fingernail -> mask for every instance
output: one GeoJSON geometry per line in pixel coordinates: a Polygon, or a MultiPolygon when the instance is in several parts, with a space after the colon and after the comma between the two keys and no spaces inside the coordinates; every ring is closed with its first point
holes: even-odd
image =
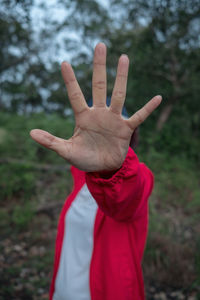
{"type": "Polygon", "coordinates": [[[162,100],[162,96],[161,95],[158,95],[155,97],[159,99],[162,100]]]}
{"type": "Polygon", "coordinates": [[[122,54],[120,58],[120,63],[125,66],[127,66],[129,63],[129,59],[127,55],[126,54],[122,54]]]}
{"type": "Polygon", "coordinates": [[[97,44],[97,50],[99,54],[105,54],[106,48],[106,47],[104,43],[101,43],[97,44]]]}
{"type": "Polygon", "coordinates": [[[121,59],[125,62],[129,61],[129,59],[127,55],[126,54],[122,54],[120,58],[121,59]]]}

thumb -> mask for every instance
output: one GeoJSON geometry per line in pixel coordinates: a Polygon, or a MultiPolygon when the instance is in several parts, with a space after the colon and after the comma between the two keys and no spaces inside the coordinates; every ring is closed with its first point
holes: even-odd
{"type": "Polygon", "coordinates": [[[53,150],[59,154],[61,156],[66,159],[69,159],[68,156],[69,151],[67,151],[70,143],[68,143],[68,141],[61,138],[55,137],[57,136],[52,135],[46,131],[38,129],[33,129],[32,131],[31,129],[30,135],[34,141],[35,140],[38,143],[47,148],[53,150]]]}

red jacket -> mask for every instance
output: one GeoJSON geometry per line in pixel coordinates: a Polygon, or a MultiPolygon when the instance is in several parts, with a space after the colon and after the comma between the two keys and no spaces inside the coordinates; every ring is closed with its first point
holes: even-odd
{"type": "Polygon", "coordinates": [[[67,199],[62,210],[59,221],[56,242],[56,246],[53,277],[50,290],[50,300],[52,300],[55,286],[55,281],[58,270],[61,251],[64,234],[64,222],[66,213],[77,194],[86,181],[88,188],[98,205],[98,209],[95,221],[94,230],[94,244],[92,257],[90,267],[90,288],[91,300],[140,300],[145,299],[141,264],[147,236],[148,218],[148,198],[151,193],[153,186],[153,173],[142,163],[140,163],[136,155],[130,147],[126,158],[121,168],[109,179],[102,179],[98,173],[85,173],[73,167],[71,169],[74,179],[74,189],[67,199]]]}

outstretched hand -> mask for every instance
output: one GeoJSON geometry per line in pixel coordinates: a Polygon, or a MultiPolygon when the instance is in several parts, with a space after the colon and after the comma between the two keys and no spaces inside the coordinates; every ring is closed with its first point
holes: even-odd
{"type": "Polygon", "coordinates": [[[106,92],[107,88],[106,75],[106,47],[102,42],[96,45],[94,54],[92,86],[93,107],[88,107],[70,64],[63,61],[61,68],[64,81],[66,85],[70,102],[75,115],[75,128],[73,136],[67,140],[54,136],[44,130],[35,129],[30,132],[31,137],[40,144],[52,150],[56,151],[59,155],[78,168],[84,171],[108,171],[120,168],[126,156],[133,131],[149,116],[160,103],[162,99],[161,96],[156,96],[149,101],[143,108],[139,110],[128,119],[124,119],[121,114],[125,98],[129,64],[129,60],[126,55],[122,55],[119,59],[115,83],[111,99],[111,103],[108,108],[106,104],[106,92]]]}

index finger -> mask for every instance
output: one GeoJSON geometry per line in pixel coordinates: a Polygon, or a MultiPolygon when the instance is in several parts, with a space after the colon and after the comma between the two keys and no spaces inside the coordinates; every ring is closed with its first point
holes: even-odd
{"type": "Polygon", "coordinates": [[[66,62],[63,62],[61,66],[61,70],[64,81],[66,86],[69,99],[73,110],[75,114],[78,113],[79,113],[88,108],[87,104],[81,90],[79,85],[77,81],[73,70],[70,64],[66,62]]]}

